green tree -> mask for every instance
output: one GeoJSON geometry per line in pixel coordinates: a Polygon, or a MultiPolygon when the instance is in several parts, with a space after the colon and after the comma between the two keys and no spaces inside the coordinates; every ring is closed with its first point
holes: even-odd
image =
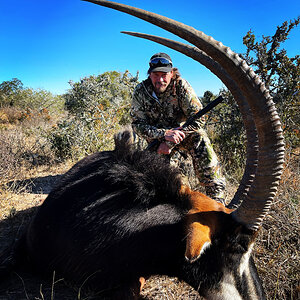
{"type": "Polygon", "coordinates": [[[50,132],[49,137],[54,148],[58,155],[62,158],[70,156],[77,158],[98,151],[107,150],[112,148],[113,135],[120,126],[129,123],[129,111],[131,99],[131,95],[135,86],[136,86],[138,77],[132,77],[128,70],[124,73],[113,71],[96,76],[85,77],[78,82],[70,82],[71,88],[64,96],[65,102],[65,106],[69,114],[66,119],[59,123],[57,127],[50,132]]]}
{"type": "Polygon", "coordinates": [[[14,106],[16,100],[19,99],[21,91],[23,90],[23,84],[20,79],[14,78],[8,81],[3,81],[0,85],[0,107],[7,106],[14,106]]]}
{"type": "Polygon", "coordinates": [[[41,111],[46,109],[54,113],[61,112],[64,108],[64,99],[59,95],[54,95],[50,92],[42,89],[24,88],[22,81],[16,78],[12,78],[14,79],[7,81],[3,81],[0,85],[0,107],[13,107],[18,108],[22,110],[28,110],[41,111]]]}
{"type": "MultiPolygon", "coordinates": [[[[246,138],[242,118],[237,105],[231,93],[228,90],[224,89],[220,91],[225,100],[208,113],[207,112],[205,126],[207,130],[215,149],[219,154],[227,174],[233,177],[239,178],[242,174],[242,168],[245,162],[245,155],[246,151],[245,138],[246,138]]],[[[205,106],[218,96],[207,90],[200,99],[205,106]]]]}
{"type": "Polygon", "coordinates": [[[93,116],[103,110],[115,105],[119,105],[123,102],[129,102],[131,98],[131,93],[136,84],[136,80],[128,72],[122,73],[115,71],[110,71],[97,76],[92,76],[86,77],[75,83],[70,80],[71,89],[64,95],[66,108],[73,116],[80,116],[88,114],[93,116]]]}
{"type": "MultiPolygon", "coordinates": [[[[288,147],[296,147],[299,143],[299,129],[300,119],[299,115],[300,79],[299,81],[300,71],[299,65],[300,59],[298,54],[294,57],[289,57],[282,45],[287,39],[291,31],[299,24],[300,18],[284,23],[278,26],[274,36],[263,36],[259,42],[251,30],[243,37],[243,43],[247,47],[246,53],[241,55],[260,77],[264,81],[272,96],[277,106],[283,125],[286,142],[288,147]]],[[[238,178],[242,175],[241,170],[244,165],[245,151],[245,133],[240,113],[238,107],[231,94],[227,89],[222,91],[227,101],[219,105],[210,112],[206,124],[215,147],[221,154],[222,160],[228,174],[238,178]]],[[[207,90],[201,99],[204,104],[208,103],[216,96],[207,90]]]]}
{"type": "Polygon", "coordinates": [[[273,36],[263,36],[261,41],[257,41],[254,34],[251,30],[243,37],[243,42],[247,49],[244,57],[248,63],[261,78],[270,92],[277,106],[283,125],[285,135],[288,145],[293,147],[299,144],[299,133],[300,115],[299,111],[300,87],[300,56],[289,57],[286,50],[281,45],[287,40],[291,30],[298,26],[300,21],[300,16],[293,20],[283,22],[277,29],[273,36]]]}

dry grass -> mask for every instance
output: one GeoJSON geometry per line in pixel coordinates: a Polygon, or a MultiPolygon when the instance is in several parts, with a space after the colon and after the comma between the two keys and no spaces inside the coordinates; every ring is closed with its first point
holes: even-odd
{"type": "MultiPolygon", "coordinates": [[[[255,259],[269,299],[288,300],[300,299],[299,276],[299,199],[298,190],[300,185],[299,170],[299,149],[287,157],[287,161],[278,195],[275,200],[270,213],[267,217],[259,234],[254,252],[255,259]]],[[[56,179],[70,167],[71,162],[64,164],[33,166],[29,169],[21,166],[14,180],[9,180],[6,176],[6,187],[0,190],[0,250],[2,249],[17,237],[34,212],[36,207],[44,200],[56,179]]],[[[79,290],[69,286],[60,278],[54,277],[52,281],[44,281],[25,273],[13,274],[7,285],[0,284],[0,300],[39,299],[92,299],[89,295],[79,296],[79,290]]],[[[165,276],[154,276],[147,281],[142,294],[143,298],[148,300],[165,299],[201,299],[194,290],[184,283],[175,278],[169,278],[165,276]]]]}
{"type": "Polygon", "coordinates": [[[24,121],[21,125],[15,126],[8,124],[3,128],[0,128],[0,176],[1,184],[18,179],[19,181],[24,179],[23,175],[28,173],[31,169],[35,169],[37,166],[42,165],[51,164],[55,162],[55,156],[46,138],[42,137],[40,133],[47,127],[52,125],[48,122],[44,122],[44,120],[32,118],[32,119],[24,121]]]}
{"type": "Polygon", "coordinates": [[[285,167],[277,196],[268,215],[265,220],[258,236],[254,252],[258,268],[266,290],[268,294],[268,299],[293,300],[300,299],[300,244],[299,235],[300,231],[299,222],[299,206],[300,200],[299,196],[300,176],[300,165],[299,161],[300,147],[292,153],[288,153],[285,167]]]}
{"type": "Polygon", "coordinates": [[[203,299],[197,292],[184,282],[180,281],[176,277],[158,276],[154,276],[147,280],[141,295],[143,296],[145,300],[153,300],[164,299],[173,300],[182,299],[195,300],[199,300],[203,299]]]}

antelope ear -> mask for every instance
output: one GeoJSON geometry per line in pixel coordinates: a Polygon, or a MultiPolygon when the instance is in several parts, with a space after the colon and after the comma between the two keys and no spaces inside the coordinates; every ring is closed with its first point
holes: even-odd
{"type": "Polygon", "coordinates": [[[189,222],[189,217],[193,217],[188,215],[187,218],[187,233],[186,246],[185,257],[187,261],[191,263],[196,261],[207,248],[210,247],[211,243],[211,238],[210,240],[211,232],[211,228],[198,222],[189,222]]]}

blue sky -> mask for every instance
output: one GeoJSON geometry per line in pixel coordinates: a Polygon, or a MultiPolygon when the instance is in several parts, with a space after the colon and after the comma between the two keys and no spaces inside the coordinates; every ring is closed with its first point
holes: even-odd
{"type": "MultiPolygon", "coordinates": [[[[207,89],[217,93],[222,86],[221,82],[200,64],[183,55],[152,42],[121,34],[120,31],[134,31],[158,35],[178,40],[174,35],[136,18],[92,3],[76,0],[1,0],[0,5],[0,82],[16,77],[22,81],[25,87],[45,89],[57,94],[64,93],[69,87],[69,80],[77,81],[85,76],[101,74],[106,71],[116,70],[122,72],[128,69],[133,76],[139,70],[141,79],[145,79],[148,66],[148,62],[151,55],[157,52],[166,52],[172,57],[174,66],[178,67],[183,77],[189,81],[200,97],[207,89]]],[[[300,0],[294,0],[237,0],[205,0],[177,0],[167,1],[145,0],[120,0],[119,2],[155,12],[192,26],[228,46],[235,52],[244,53],[245,49],[242,43],[243,36],[251,29],[257,37],[265,36],[274,34],[278,25],[287,20],[296,18],[300,13],[300,0]]],[[[300,27],[296,27],[290,34],[290,38],[284,45],[290,57],[300,53],[300,27]]]]}

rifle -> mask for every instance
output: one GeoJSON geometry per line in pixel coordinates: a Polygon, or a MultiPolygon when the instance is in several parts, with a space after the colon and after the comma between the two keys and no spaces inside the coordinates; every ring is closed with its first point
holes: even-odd
{"type": "MultiPolygon", "coordinates": [[[[216,106],[224,100],[224,99],[221,95],[214,100],[210,102],[207,106],[200,110],[196,113],[188,118],[187,121],[180,127],[183,129],[189,126],[196,120],[200,118],[205,114],[216,106]]],[[[149,150],[154,151],[161,141],[157,140],[157,139],[153,141],[147,146],[146,150],[149,150]]]]}

